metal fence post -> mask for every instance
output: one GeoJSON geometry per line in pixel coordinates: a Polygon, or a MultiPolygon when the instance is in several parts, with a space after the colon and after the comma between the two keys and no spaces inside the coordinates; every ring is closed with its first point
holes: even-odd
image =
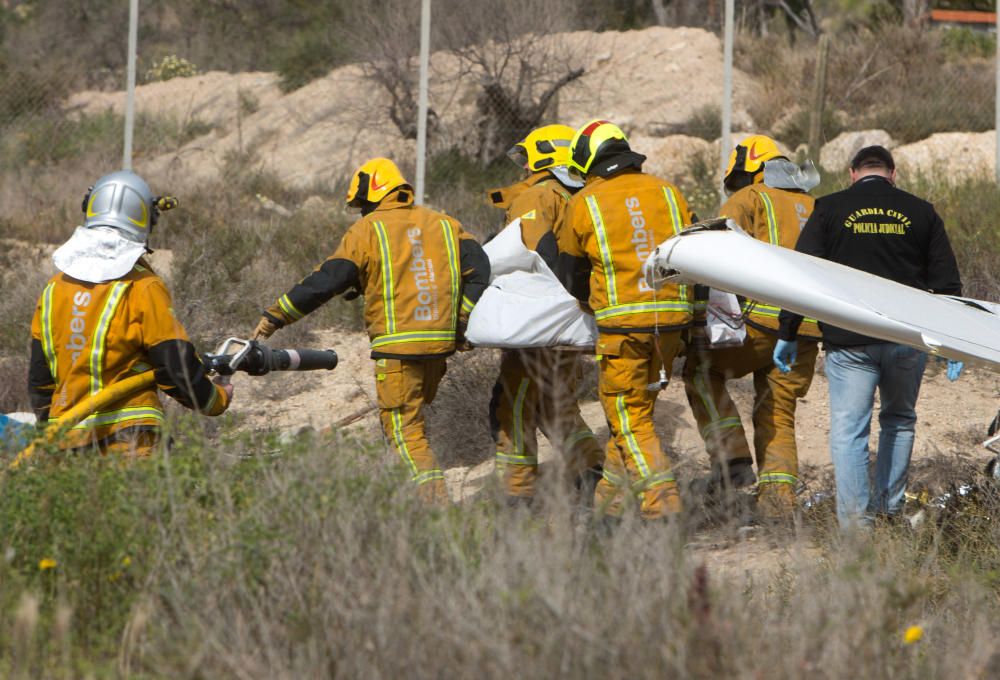
{"type": "Polygon", "coordinates": [[[827,66],[829,57],[830,43],[829,35],[824,34],[820,36],[815,71],[813,97],[808,141],[809,155],[818,165],[820,156],[820,151],[823,140],[823,120],[825,109],[827,66]]]}
{"type": "Polygon", "coordinates": [[[424,201],[427,134],[429,50],[431,10],[431,0],[422,0],[421,23],[420,62],[418,105],[416,162],[416,181],[414,202],[420,206],[424,201]]]}
{"type": "Polygon", "coordinates": [[[130,0],[127,66],[127,92],[124,131],[123,159],[122,168],[128,170],[132,169],[133,144],[135,113],[136,62],[137,54],[138,0],[130,0]]]}
{"type": "Polygon", "coordinates": [[[724,56],[723,90],[721,106],[720,174],[720,196],[723,203],[726,198],[724,186],[724,175],[731,149],[732,100],[733,96],[733,56],[735,0],[726,0],[724,13],[724,36],[723,40],[724,56]]]}

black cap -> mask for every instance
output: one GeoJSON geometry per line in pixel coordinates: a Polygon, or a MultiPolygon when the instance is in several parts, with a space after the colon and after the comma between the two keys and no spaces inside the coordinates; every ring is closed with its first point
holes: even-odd
{"type": "Polygon", "coordinates": [[[890,170],[895,170],[895,164],[892,155],[888,150],[881,146],[875,145],[863,148],[856,153],[851,162],[851,170],[857,170],[863,167],[872,167],[883,166],[890,170]]]}

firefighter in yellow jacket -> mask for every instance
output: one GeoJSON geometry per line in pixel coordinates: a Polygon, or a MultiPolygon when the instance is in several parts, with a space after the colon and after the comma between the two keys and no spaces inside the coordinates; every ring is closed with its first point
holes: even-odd
{"type": "Polygon", "coordinates": [[[658,244],[692,222],[692,215],[683,196],[673,184],[641,171],[645,157],[632,151],[623,132],[609,121],[595,120],[578,129],[571,146],[571,165],[586,178],[586,185],[570,200],[566,228],[560,238],[560,277],[577,298],[588,302],[599,328],[600,396],[612,434],[607,447],[603,475],[594,497],[597,510],[612,518],[621,514],[623,501],[635,494],[641,499],[640,515],[646,519],[658,519],[682,510],[677,485],[652,422],[658,392],[665,387],[673,359],[682,347],[681,333],[691,324],[692,306],[686,286],[668,285],[657,291],[646,284],[641,270],[647,257],[658,244]]]}
{"type": "MultiPolygon", "coordinates": [[[[581,416],[575,392],[580,368],[578,351],[555,348],[506,350],[502,356],[499,376],[491,403],[491,419],[497,443],[496,464],[511,504],[529,502],[534,496],[538,470],[537,428],[543,432],[563,458],[568,476],[578,483],[590,503],[603,453],[594,435],[581,416]]],[[[565,125],[549,125],[534,130],[508,152],[508,156],[529,173],[522,182],[488,193],[494,206],[506,209],[506,224],[520,218],[523,243],[526,247],[539,253],[554,272],[558,250],[556,232],[562,228],[567,205],[573,192],[582,186],[582,182],[568,175],[569,147],[575,131],[565,125]]]]}
{"type": "Polygon", "coordinates": [[[212,416],[227,410],[233,387],[213,384],[179,320],[175,317],[170,293],[142,256],[147,252],[148,237],[161,210],[177,205],[174,199],[154,197],[147,184],[132,171],[119,171],[101,178],[90,190],[84,200],[85,223],[52,256],[59,273],[44,287],[33,320],[28,394],[40,424],[55,419],[81,401],[143,371],[155,369],[156,385],[127,397],[77,424],[59,441],[62,449],[96,446],[101,452],[149,454],[159,437],[165,417],[156,387],[186,406],[212,416]]]}
{"type": "MultiPolygon", "coordinates": [[[[800,335],[813,341],[800,343],[800,357],[791,373],[783,374],[774,365],[771,358],[778,336],[778,308],[756,300],[743,301],[747,335],[742,346],[689,351],[684,373],[686,393],[714,466],[708,487],[710,494],[724,487],[744,487],[754,484],[753,462],[741,418],[726,389],[726,380],[753,374],[755,394],[752,419],[754,427],[754,448],[758,470],[758,513],[765,518],[789,517],[795,506],[795,490],[798,472],[794,419],[797,400],[807,393],[812,379],[818,348],[819,331],[816,322],[803,324],[800,335]]],[[[730,196],[720,211],[754,237],[768,243],[794,249],[800,231],[813,210],[814,198],[807,193],[819,180],[811,164],[805,171],[784,158],[773,139],[756,134],[741,141],[731,155],[724,181],[730,196]]]]}
{"type": "Polygon", "coordinates": [[[447,500],[444,475],[425,437],[423,406],[433,400],[446,368],[446,357],[454,353],[471,310],[489,283],[489,262],[481,247],[452,217],[413,204],[413,190],[392,161],[380,157],[364,163],[353,175],[346,200],[349,206],[360,209],[362,217],[348,229],[335,253],[263,313],[253,337],[269,337],[273,332],[304,317],[338,294],[350,298],[364,293],[365,315],[375,367],[377,395],[383,427],[406,465],[422,499],[439,505],[447,500]]]}

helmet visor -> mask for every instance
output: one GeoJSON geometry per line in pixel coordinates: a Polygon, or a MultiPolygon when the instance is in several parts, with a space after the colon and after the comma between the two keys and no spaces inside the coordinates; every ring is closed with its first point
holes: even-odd
{"type": "Polygon", "coordinates": [[[523,144],[519,143],[511,147],[507,152],[507,156],[517,165],[523,168],[527,168],[528,164],[528,154],[523,144]]]}

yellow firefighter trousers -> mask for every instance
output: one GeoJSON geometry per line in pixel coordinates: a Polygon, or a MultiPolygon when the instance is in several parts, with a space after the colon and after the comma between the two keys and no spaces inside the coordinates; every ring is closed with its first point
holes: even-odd
{"type": "Polygon", "coordinates": [[[423,501],[433,505],[445,505],[448,499],[443,473],[426,437],[425,430],[424,405],[431,403],[436,395],[438,386],[446,371],[446,360],[442,358],[421,360],[376,359],[376,388],[381,420],[385,432],[411,473],[411,481],[418,485],[418,495],[423,501]]]}
{"type": "Polygon", "coordinates": [[[795,412],[798,398],[805,396],[812,381],[818,350],[818,341],[799,339],[797,360],[789,374],[783,374],[774,366],[772,357],[778,336],[747,326],[747,338],[742,346],[699,351],[688,358],[684,371],[685,390],[699,429],[711,459],[718,462],[752,458],[739,414],[726,388],[726,380],[753,374],[755,397],[752,417],[759,486],[762,500],[771,492],[794,502],[794,489],[797,482],[798,466],[795,436],[795,412]]]}
{"type": "Polygon", "coordinates": [[[508,496],[533,497],[538,477],[538,454],[536,428],[540,429],[558,453],[567,479],[575,481],[586,469],[601,465],[604,455],[593,433],[581,416],[576,396],[580,365],[580,352],[553,348],[506,350],[501,359],[500,373],[491,406],[491,418],[497,443],[496,468],[508,496]]]}
{"type": "Polygon", "coordinates": [[[658,519],[681,511],[681,501],[675,479],[654,427],[654,410],[659,389],[649,389],[651,384],[658,383],[660,367],[665,366],[669,377],[672,362],[682,346],[680,332],[667,332],[657,336],[651,333],[601,334],[599,341],[600,361],[600,399],[608,421],[611,436],[607,446],[603,477],[598,483],[595,495],[595,509],[604,515],[621,516],[626,500],[635,494],[640,500],[640,513],[643,519],[658,519]]]}
{"type": "Polygon", "coordinates": [[[100,440],[93,438],[91,442],[65,450],[80,454],[84,454],[96,452],[103,455],[127,458],[147,458],[151,456],[161,439],[161,431],[157,428],[132,426],[123,428],[100,440]]]}
{"type": "Polygon", "coordinates": [[[158,431],[139,431],[135,432],[127,430],[118,432],[109,442],[101,446],[101,453],[108,455],[131,456],[141,458],[150,457],[161,436],[158,431]]]}

